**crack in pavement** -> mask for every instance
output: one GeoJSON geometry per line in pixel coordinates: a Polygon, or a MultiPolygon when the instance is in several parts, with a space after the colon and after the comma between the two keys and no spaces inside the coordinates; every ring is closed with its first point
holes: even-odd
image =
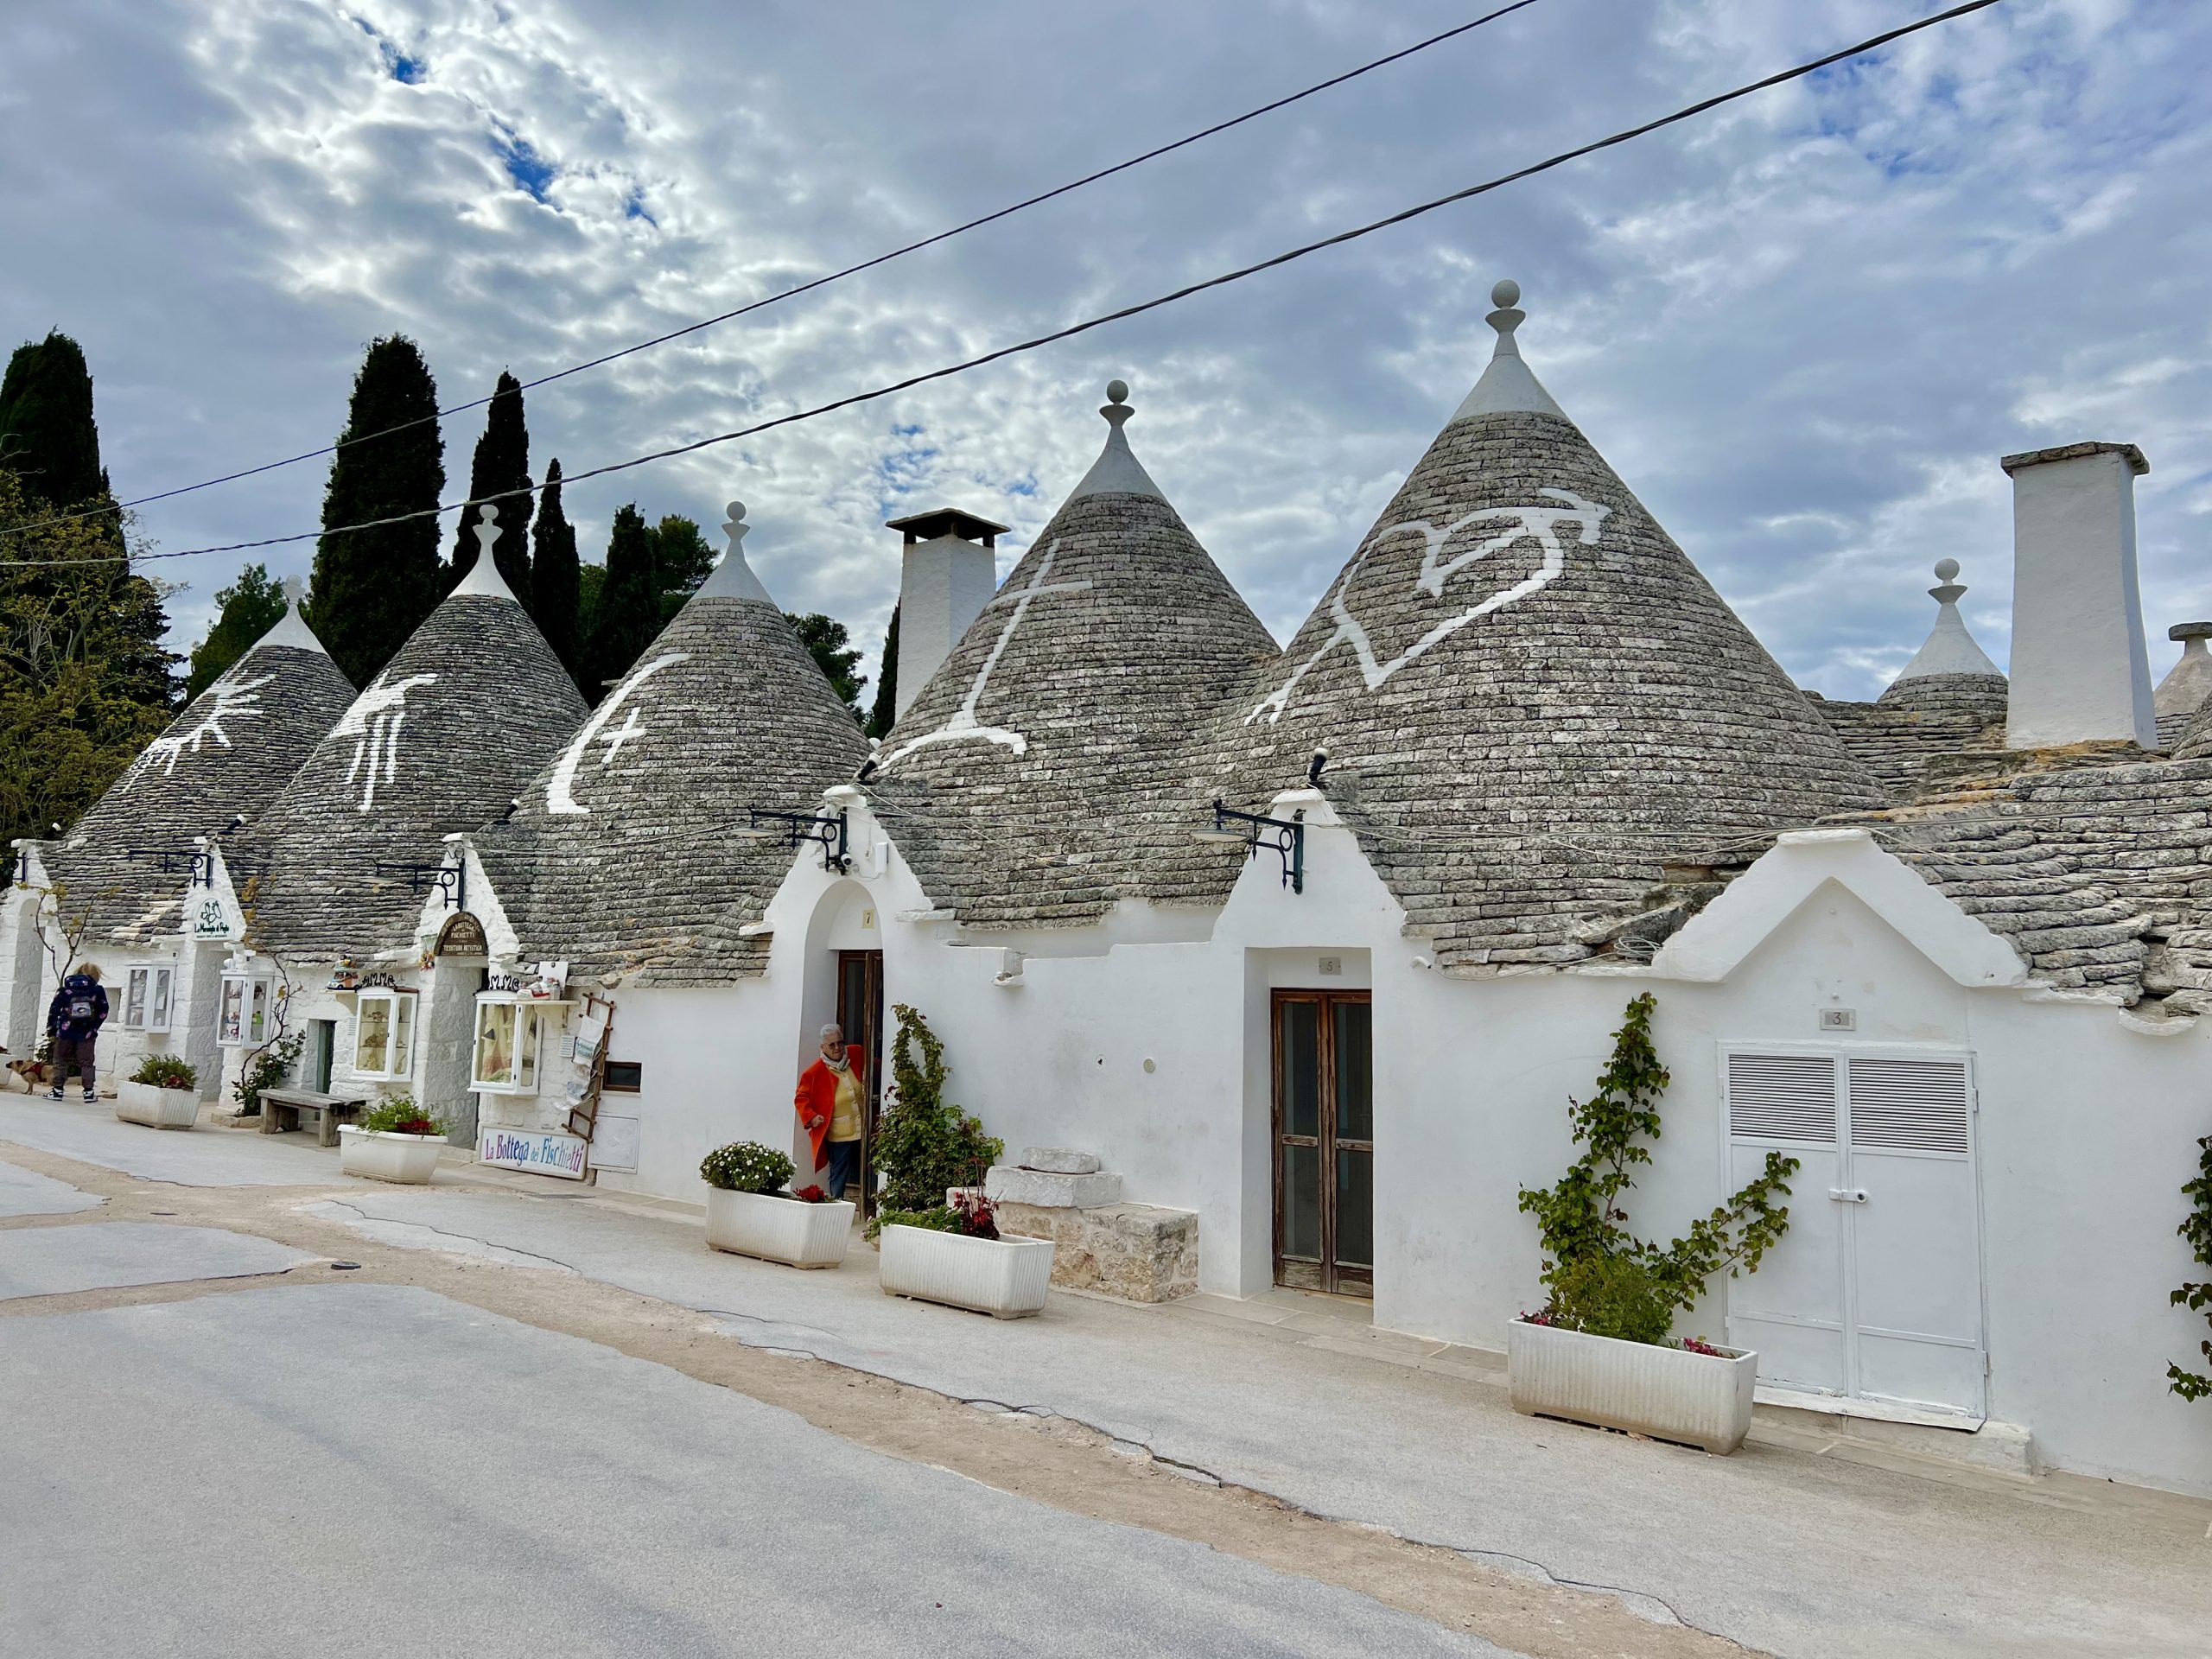
{"type": "MultiPolygon", "coordinates": [[[[579,1278],[590,1277],[574,1266],[537,1252],[518,1249],[471,1235],[439,1228],[429,1224],[372,1216],[353,1203],[340,1199],[321,1199],[296,1207],[309,1215],[318,1211],[343,1210],[351,1211],[357,1219],[353,1224],[368,1237],[376,1238],[375,1228],[385,1229],[401,1234],[428,1234],[433,1237],[463,1241],[480,1247],[480,1252],[450,1251],[444,1253],[478,1256],[501,1265],[520,1265],[518,1262],[502,1260],[507,1257],[543,1263],[579,1278]]],[[[435,1250],[439,1246],[414,1246],[386,1238],[396,1248],[426,1248],[435,1250]]]]}

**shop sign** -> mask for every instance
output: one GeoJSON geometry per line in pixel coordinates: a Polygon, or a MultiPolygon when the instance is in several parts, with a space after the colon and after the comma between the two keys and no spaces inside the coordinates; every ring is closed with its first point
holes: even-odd
{"type": "Polygon", "coordinates": [[[194,927],[194,937],[201,938],[229,938],[232,931],[228,916],[219,900],[211,897],[201,903],[194,927]]]}
{"type": "Polygon", "coordinates": [[[479,1159],[485,1164],[570,1179],[582,1179],[586,1173],[588,1146],[582,1138],[561,1133],[522,1131],[486,1127],[480,1134],[479,1159]]]}

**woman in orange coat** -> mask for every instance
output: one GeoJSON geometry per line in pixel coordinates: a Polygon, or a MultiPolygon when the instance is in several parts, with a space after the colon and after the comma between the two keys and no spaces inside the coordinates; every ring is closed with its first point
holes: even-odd
{"type": "Polygon", "coordinates": [[[865,1056],[846,1044],[841,1027],[833,1022],[821,1030],[821,1057],[800,1075],[794,1103],[801,1127],[808,1135],[816,1169],[828,1162],[827,1190],[832,1198],[841,1199],[859,1173],[866,1107],[865,1056]]]}

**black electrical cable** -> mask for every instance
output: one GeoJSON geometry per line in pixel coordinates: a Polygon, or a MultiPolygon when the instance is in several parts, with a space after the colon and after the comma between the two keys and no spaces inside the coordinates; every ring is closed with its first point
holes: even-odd
{"type": "MultiPolygon", "coordinates": [[[[1128,159],[927,237],[715,315],[520,384],[524,391],[649,350],[894,261],[1124,172],[1403,60],[1539,3],[1535,0],[1513,0],[1510,3],[1364,64],[1128,159]]],[[[445,408],[436,412],[295,455],[117,504],[125,509],[168,499],[311,460],[485,405],[493,400],[487,396],[445,408]]],[[[29,530],[113,512],[113,507],[56,516],[15,529],[29,530]]]]}
{"type": "MultiPolygon", "coordinates": [[[[1032,351],[1239,281],[1480,195],[1680,123],[1757,92],[1800,79],[1937,25],[2001,4],[2003,0],[1967,0],[1963,3],[1688,105],[1668,115],[1567,150],[1503,175],[1245,266],[968,359],[747,427],[567,475],[564,486],[689,454],[868,402],[1032,351]]],[[[536,495],[543,486],[531,486],[376,519],[255,540],[137,556],[140,562],[264,548],[436,516],[483,502],[536,495]]],[[[97,559],[13,562],[26,565],[118,562],[114,556],[97,559]]]]}

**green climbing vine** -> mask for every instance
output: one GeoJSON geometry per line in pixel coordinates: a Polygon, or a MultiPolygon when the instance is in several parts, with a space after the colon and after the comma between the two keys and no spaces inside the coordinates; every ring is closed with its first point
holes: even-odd
{"type": "MultiPolygon", "coordinates": [[[[2201,1154],[2197,1178],[2184,1184],[2180,1191],[2191,1200],[2192,1209],[2177,1231],[2191,1247],[2196,1262],[2212,1267],[2212,1135],[2199,1141],[2201,1154]]],[[[2168,1371],[2171,1390],[2188,1401],[2195,1401],[2212,1394],[2212,1376],[2190,1371],[2177,1363],[2169,1363],[2168,1371]]],[[[2171,1303],[2205,1313],[2209,1322],[2212,1318],[2212,1282],[2187,1282],[2170,1294],[2171,1303]]],[[[2200,1351],[2204,1359],[2212,1363],[2212,1340],[2200,1341],[2200,1351]]]]}
{"type": "Polygon", "coordinates": [[[1799,1160],[1770,1150],[1760,1175],[1663,1248],[1630,1234],[1623,1196],[1635,1186],[1635,1168],[1652,1161],[1648,1144],[1662,1134],[1658,1102],[1672,1080],[1650,1038],[1656,997],[1646,992],[1629,1002],[1609,1060],[1588,1101],[1570,1101],[1570,1124],[1582,1154],[1551,1187],[1520,1189],[1519,1208],[1536,1217],[1546,1263],[1542,1279],[1554,1294],[1548,1319],[1577,1328],[1648,1342],[1665,1339],[1675,1311],[1693,1308],[1713,1274],[1751,1273],[1788,1230],[1789,1178],[1800,1168],[1799,1160]]]}

